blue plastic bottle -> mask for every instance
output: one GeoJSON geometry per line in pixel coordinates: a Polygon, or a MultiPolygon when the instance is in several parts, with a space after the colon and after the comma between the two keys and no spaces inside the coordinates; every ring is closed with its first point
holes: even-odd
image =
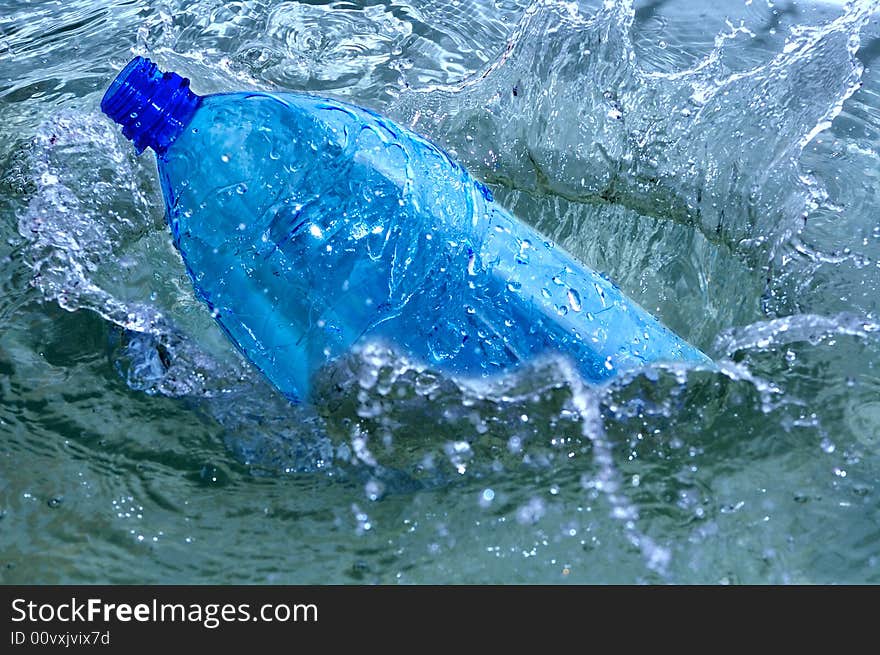
{"type": "Polygon", "coordinates": [[[369,111],[334,100],[293,93],[242,92],[199,97],[190,91],[188,79],[159,71],[149,60],[138,57],[127,65],[107,91],[100,105],[141,153],[148,146],[155,151],[170,227],[197,293],[240,350],[290,399],[308,398],[313,374],[326,364],[374,339],[430,366],[459,376],[488,376],[555,352],[569,357],[586,379],[600,383],[620,371],[658,361],[708,362],[707,358],[626,297],[612,282],[584,266],[493,202],[491,193],[437,147],[404,128],[369,111]]]}

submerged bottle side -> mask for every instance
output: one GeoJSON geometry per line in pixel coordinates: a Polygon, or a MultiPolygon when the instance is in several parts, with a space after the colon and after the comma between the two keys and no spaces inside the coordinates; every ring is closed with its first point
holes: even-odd
{"type": "Polygon", "coordinates": [[[512,369],[535,358],[552,354],[570,357],[587,380],[602,381],[623,370],[658,361],[709,361],[701,354],[624,296],[608,279],[594,273],[493,202],[489,191],[431,143],[371,112],[339,102],[297,94],[236,93],[203,97],[187,125],[157,158],[172,232],[198,293],[239,348],[290,398],[307,397],[316,371],[369,341],[380,341],[432,367],[465,377],[483,376],[512,369]]]}

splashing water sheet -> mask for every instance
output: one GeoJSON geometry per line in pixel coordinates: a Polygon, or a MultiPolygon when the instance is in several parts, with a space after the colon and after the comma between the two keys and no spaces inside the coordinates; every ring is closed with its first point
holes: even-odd
{"type": "Polygon", "coordinates": [[[199,1],[22,3],[0,0],[0,521],[0,582],[421,583],[880,583],[880,226],[876,209],[880,164],[880,3],[671,0],[584,2],[501,0],[343,2],[199,1]],[[237,354],[196,297],[167,231],[153,158],[139,157],[97,107],[108,82],[134,54],[188,74],[200,94],[245,89],[304,91],[343,99],[380,111],[444,147],[489,187],[499,202],[594,269],[608,274],[625,293],[715,360],[717,369],[664,366],[636,370],[597,387],[560,360],[482,382],[458,380],[375,344],[321,375],[312,403],[291,405],[237,354]]]}

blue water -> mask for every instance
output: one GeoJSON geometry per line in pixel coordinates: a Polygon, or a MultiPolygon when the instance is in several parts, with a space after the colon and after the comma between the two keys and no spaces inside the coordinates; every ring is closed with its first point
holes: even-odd
{"type": "MultiPolygon", "coordinates": [[[[629,2],[381,2],[373,4],[203,0],[187,3],[155,2],[0,3],[0,435],[0,579],[4,582],[877,582],[880,542],[877,486],[880,479],[880,378],[877,373],[880,236],[875,206],[880,135],[880,81],[874,69],[880,35],[874,3],[751,2],[717,6],[695,0],[629,2]],[[137,53],[199,81],[199,93],[304,91],[364,105],[438,144],[491,190],[496,202],[588,267],[609,276],[632,299],[714,360],[715,371],[661,366],[622,374],[600,388],[561,361],[537,361],[481,384],[458,378],[376,342],[313,378],[313,402],[292,406],[234,349],[197,296],[165,223],[161,184],[151,154],[140,157],[98,107],[107,82],[137,53]]],[[[244,164],[230,151],[229,170],[244,164]]]]}

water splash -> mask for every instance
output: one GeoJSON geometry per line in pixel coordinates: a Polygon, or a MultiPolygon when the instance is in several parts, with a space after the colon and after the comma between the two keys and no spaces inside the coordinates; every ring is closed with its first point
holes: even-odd
{"type": "Polygon", "coordinates": [[[98,144],[114,142],[111,129],[105,122],[74,112],[62,112],[42,124],[29,149],[28,169],[19,172],[29,176],[34,190],[26,210],[19,217],[18,231],[30,244],[28,262],[33,271],[32,283],[39,289],[43,297],[71,311],[81,308],[93,309],[109,320],[129,329],[147,331],[162,319],[155,308],[144,302],[131,307],[120,301],[108,290],[117,274],[118,266],[107,266],[119,254],[117,247],[141,233],[148,225],[139,225],[130,219],[130,215],[144,215],[149,204],[148,196],[140,185],[132,160],[121,148],[98,149],[98,144]],[[128,191],[127,206],[117,204],[119,198],[115,192],[119,187],[128,191]]]}
{"type": "Polygon", "coordinates": [[[596,396],[570,368],[564,371],[572,392],[571,401],[582,422],[582,435],[591,442],[593,450],[593,461],[596,472],[595,479],[585,481],[584,486],[597,489],[606,496],[611,507],[612,517],[622,522],[625,533],[630,543],[640,550],[648,568],[662,575],[665,574],[670,563],[671,553],[668,549],[659,545],[638,527],[639,510],[636,506],[622,491],[622,477],[616,465],[611,444],[607,439],[596,396]]]}
{"type": "Polygon", "coordinates": [[[717,36],[713,51],[692,68],[668,73],[642,69],[636,57],[630,32],[635,13],[631,1],[609,3],[594,15],[582,13],[575,4],[544,1],[529,6],[502,56],[480,73],[455,86],[434,85],[403,96],[393,110],[398,117],[450,144],[471,166],[478,166],[491,181],[538,193],[555,194],[574,201],[618,203],[663,220],[669,218],[697,226],[709,240],[740,251],[773,250],[798,231],[809,202],[818,203],[823,195],[796,165],[803,148],[839,114],[843,102],[858,89],[863,68],[856,58],[860,31],[878,6],[874,0],[852,3],[840,17],[820,27],[800,26],[792,30],[782,50],[765,62],[747,70],[731,70],[725,52],[734,41],[755,36],[743,26],[717,36]]]}
{"type": "Polygon", "coordinates": [[[815,345],[836,336],[844,335],[857,337],[863,339],[876,339],[880,328],[880,324],[870,318],[856,316],[850,313],[843,313],[832,317],[807,314],[795,315],[752,324],[741,328],[732,328],[721,333],[716,340],[716,348],[728,356],[732,356],[740,350],[765,350],[800,341],[805,341],[815,345]]]}
{"type": "MultiPolygon", "coordinates": [[[[508,200],[539,203],[530,217],[551,236],[602,259],[598,246],[611,245],[607,260],[633,260],[632,289],[644,292],[656,282],[650,270],[681,259],[681,251],[703,258],[662,272],[670,291],[648,304],[675,312],[677,284],[696,279],[677,296],[700,298],[682,320],[718,319],[705,329],[718,354],[746,360],[720,363],[720,373],[650,370],[597,393],[555,364],[481,388],[467,387],[387,353],[368,353],[347,372],[328,372],[328,391],[313,414],[298,414],[281,402],[225,346],[195,302],[166,236],[150,161],[138,161],[95,113],[96,97],[114,65],[126,58],[117,41],[101,45],[110,65],[65,76],[38,61],[58,45],[22,31],[9,42],[47,83],[17,82],[0,90],[9,107],[33,97],[46,117],[26,147],[22,170],[3,173],[21,193],[17,227],[38,296],[70,310],[91,309],[119,327],[110,356],[128,386],[146,394],[179,398],[224,428],[228,448],[257,472],[327,471],[357,479],[371,503],[411,489],[489,480],[492,510],[501,512],[504,476],[522,471],[552,471],[554,482],[575,470],[606,502],[624,538],[656,572],[674,572],[688,560],[656,524],[651,502],[695,522],[693,543],[711,541],[724,524],[703,518],[690,486],[699,449],[721,448],[715,440],[763,457],[800,447],[820,466],[853,472],[853,460],[876,446],[876,383],[869,372],[844,369],[876,354],[874,315],[867,311],[838,313],[774,298],[761,306],[762,316],[723,313],[727,305],[749,304],[753,281],[770,274],[762,267],[775,255],[775,290],[799,298],[802,285],[835,290],[792,261],[805,258],[813,265],[875,265],[848,252],[837,258],[792,239],[817,214],[845,217],[849,207],[832,203],[824,188],[830,183],[801,161],[860,84],[859,33],[877,2],[853,2],[839,17],[816,26],[801,26],[744,59],[738,56],[763,35],[752,23],[732,23],[687,66],[673,70],[666,60],[647,61],[632,32],[637,9],[623,1],[591,14],[582,6],[544,1],[528,8],[503,2],[504,16],[523,17],[511,34],[478,3],[463,3],[474,22],[465,29],[445,2],[415,7],[392,4],[344,13],[354,43],[369,56],[354,60],[346,48],[332,51],[333,67],[316,68],[296,26],[325,9],[260,2],[210,2],[142,8],[145,26],[132,48],[184,60],[208,92],[250,86],[300,86],[363,98],[450,146],[490,182],[519,189],[508,200]],[[810,403],[820,392],[845,414],[842,425],[855,436],[833,435],[838,450],[826,452],[822,409],[810,403]],[[741,408],[763,412],[760,425],[781,424],[785,434],[760,437],[735,430],[741,408]],[[652,427],[636,445],[638,470],[623,453],[643,423],[652,427]],[[732,270],[724,251],[748,255],[751,270],[732,270]],[[608,242],[595,224],[604,220],[621,228],[608,242]],[[795,370],[792,377],[766,364],[775,355],[795,370]],[[664,484],[687,495],[667,508],[664,484]],[[660,491],[647,493],[650,467],[657,466],[660,491]],[[60,112],[52,105],[75,96],[79,105],[60,112]],[[827,372],[820,385],[808,376],[811,368],[827,372]],[[678,240],[693,227],[706,239],[678,240]],[[809,313],[774,318],[781,308],[809,313]]],[[[58,19],[60,27],[86,21],[69,33],[85,35],[121,15],[81,8],[58,19]]],[[[553,508],[531,489],[526,494],[527,524],[541,530],[553,508]]],[[[723,505],[724,486],[712,495],[724,516],[737,517],[750,510],[738,497],[723,505]]],[[[730,473],[723,465],[708,466],[700,459],[709,486],[730,473]]],[[[28,122],[36,110],[29,104],[27,113],[11,116],[10,133],[28,122]]]]}

